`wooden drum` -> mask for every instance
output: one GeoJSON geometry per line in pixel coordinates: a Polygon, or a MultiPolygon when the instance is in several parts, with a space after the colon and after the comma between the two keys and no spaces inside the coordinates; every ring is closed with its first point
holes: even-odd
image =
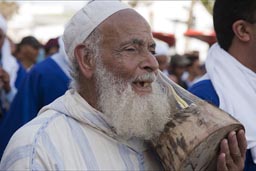
{"type": "Polygon", "coordinates": [[[196,97],[169,80],[160,73],[159,79],[166,87],[170,86],[169,93],[176,94],[184,100],[188,105],[171,116],[172,119],[167,123],[164,131],[159,137],[151,141],[155,150],[159,157],[165,170],[174,171],[215,171],[216,169],[217,158],[219,154],[219,147],[221,140],[227,137],[228,133],[233,130],[237,130],[243,127],[238,121],[223,111],[196,97]]]}

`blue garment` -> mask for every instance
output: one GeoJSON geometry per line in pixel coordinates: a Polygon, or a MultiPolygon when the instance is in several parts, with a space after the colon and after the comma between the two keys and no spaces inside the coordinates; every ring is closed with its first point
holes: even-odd
{"type": "Polygon", "coordinates": [[[44,106],[50,103],[58,97],[64,94],[68,88],[69,84],[69,79],[63,71],[52,58],[47,58],[47,59],[36,65],[30,71],[25,79],[20,86],[11,106],[9,111],[0,126],[0,133],[1,137],[0,142],[0,157],[1,157],[8,142],[14,132],[23,125],[35,117],[40,109],[44,106]]]}
{"type": "Polygon", "coordinates": [[[189,91],[195,95],[208,102],[218,107],[219,105],[219,99],[217,94],[213,86],[211,81],[207,79],[208,80],[203,80],[196,83],[191,86],[188,90],[189,91]]]}
{"type": "Polygon", "coordinates": [[[26,76],[27,73],[25,68],[23,66],[18,60],[17,62],[19,66],[19,68],[17,72],[17,77],[15,82],[15,86],[18,90],[22,82],[26,76]]]}
{"type": "MultiPolygon", "coordinates": [[[[215,90],[211,81],[212,80],[207,79],[206,80],[202,80],[196,83],[191,87],[187,90],[189,91],[195,95],[208,102],[218,107],[219,107],[219,98],[215,90]]],[[[254,164],[252,158],[251,153],[249,148],[246,153],[246,155],[245,166],[244,171],[256,171],[256,164],[254,164]]]]}
{"type": "MultiPolygon", "coordinates": [[[[20,86],[22,82],[25,78],[27,73],[25,69],[21,63],[20,62],[16,60],[18,65],[18,69],[15,82],[14,85],[16,89],[17,87],[17,90],[20,86]]],[[[2,105],[2,101],[0,99],[0,106],[2,113],[2,115],[0,119],[0,125],[1,125],[4,119],[5,116],[6,118],[6,112],[7,114],[6,107],[5,109],[2,105]]],[[[1,154],[0,156],[1,158],[1,154]]]]}

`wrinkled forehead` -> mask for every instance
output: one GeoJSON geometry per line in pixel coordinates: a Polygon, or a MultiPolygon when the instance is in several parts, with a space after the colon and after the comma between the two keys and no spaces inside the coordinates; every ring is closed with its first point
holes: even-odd
{"type": "Polygon", "coordinates": [[[135,43],[141,43],[154,42],[153,39],[151,29],[149,25],[145,19],[139,14],[135,11],[131,9],[126,9],[118,12],[114,14],[107,19],[98,26],[98,28],[102,34],[103,38],[103,40],[112,40],[119,39],[119,42],[133,41],[135,43]]]}

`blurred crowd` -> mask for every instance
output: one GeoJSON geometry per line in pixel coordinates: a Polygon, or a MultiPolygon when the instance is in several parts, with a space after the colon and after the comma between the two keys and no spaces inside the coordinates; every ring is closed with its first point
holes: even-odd
{"type": "Polygon", "coordinates": [[[1,136],[0,147],[0,159],[4,149],[13,133],[20,127],[35,117],[39,110],[44,106],[48,104],[63,94],[68,88],[70,80],[69,72],[69,68],[66,55],[64,51],[64,46],[61,37],[51,38],[45,43],[40,42],[36,37],[29,35],[22,38],[19,43],[14,43],[11,38],[7,34],[7,25],[5,20],[0,14],[0,132],[1,136]]]}
{"type": "Polygon", "coordinates": [[[187,52],[184,54],[178,54],[170,55],[170,47],[164,42],[155,39],[156,43],[156,52],[155,56],[159,64],[159,69],[168,77],[173,81],[182,87],[187,90],[189,88],[202,76],[205,74],[205,68],[203,63],[201,63],[198,51],[187,52]]]}
{"type": "Polygon", "coordinates": [[[48,40],[45,44],[43,44],[35,37],[30,35],[25,37],[20,41],[20,42],[16,44],[8,37],[8,40],[10,44],[11,48],[11,53],[22,65],[26,70],[27,71],[29,71],[33,65],[39,62],[55,53],[59,50],[58,38],[52,38],[48,40]]]}

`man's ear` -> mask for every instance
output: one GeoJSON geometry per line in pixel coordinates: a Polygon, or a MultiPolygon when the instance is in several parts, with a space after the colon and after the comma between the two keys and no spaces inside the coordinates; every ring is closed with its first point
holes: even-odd
{"type": "Polygon", "coordinates": [[[79,69],[82,75],[89,79],[92,77],[93,73],[93,65],[94,65],[91,54],[88,48],[83,44],[77,45],[74,51],[75,57],[79,66],[79,69]]]}
{"type": "Polygon", "coordinates": [[[243,20],[237,20],[237,21],[233,23],[232,28],[235,35],[239,40],[245,42],[249,41],[251,37],[249,36],[251,36],[250,23],[247,22],[243,20]]]}

